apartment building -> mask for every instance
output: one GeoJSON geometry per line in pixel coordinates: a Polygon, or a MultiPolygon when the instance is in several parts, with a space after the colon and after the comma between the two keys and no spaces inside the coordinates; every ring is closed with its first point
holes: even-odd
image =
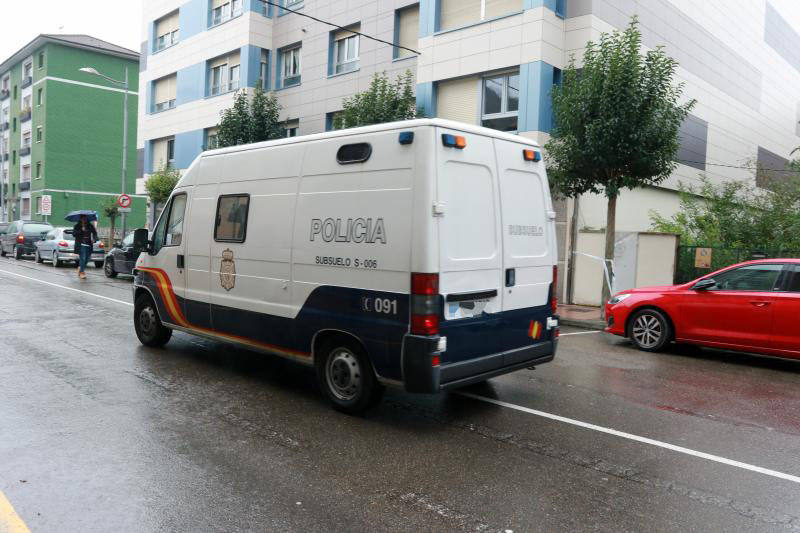
{"type": "MultiPolygon", "coordinates": [[[[129,106],[128,193],[135,193],[138,74],[138,53],[86,35],[40,35],[0,64],[0,174],[2,202],[1,220],[48,220],[56,224],[63,223],[64,214],[77,209],[93,209],[101,212],[102,205],[121,194],[121,174],[123,151],[123,88],[100,77],[80,71],[82,67],[90,67],[113,79],[123,80],[127,68],[130,82],[129,106]],[[44,215],[41,197],[50,197],[51,215],[44,215]]],[[[134,199],[128,225],[144,225],[147,198],[139,194],[134,199]]],[[[108,219],[100,219],[100,227],[108,226],[108,219]]]]}
{"type": "MultiPolygon", "coordinates": [[[[651,209],[669,216],[679,208],[678,183],[696,183],[702,173],[714,180],[753,179],[750,165],[783,170],[792,149],[800,145],[800,4],[792,0],[734,0],[698,2],[690,0],[349,0],[275,0],[276,6],[257,0],[144,0],[142,58],[139,146],[144,152],[144,176],[165,165],[186,168],[201,150],[214,145],[220,111],[231,106],[234,90],[261,85],[279,96],[288,135],[302,135],[328,130],[343,98],[367,87],[373,73],[385,71],[392,77],[409,69],[415,74],[418,105],[426,114],[518,133],[545,142],[553,126],[550,93],[574,54],[578,65],[587,41],[598,39],[601,33],[623,28],[637,14],[646,48],[662,47],[680,63],[677,81],[685,83],[685,96],[699,102],[681,129],[680,166],[662,186],[624,192],[618,202],[617,230],[624,233],[649,230],[651,209]],[[346,30],[353,30],[416,50],[417,54],[370,40],[346,30]],[[284,7],[336,24],[344,30],[285,11],[284,7]]],[[[571,247],[569,221],[576,227],[603,229],[607,207],[603,196],[584,195],[576,215],[572,200],[559,206],[562,267],[571,247]]]]}

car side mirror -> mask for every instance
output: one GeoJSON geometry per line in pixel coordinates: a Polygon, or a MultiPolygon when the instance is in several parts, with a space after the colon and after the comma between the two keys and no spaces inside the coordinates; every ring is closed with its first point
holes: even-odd
{"type": "Polygon", "coordinates": [[[71,229],[66,229],[68,230],[64,230],[64,234],[67,235],[73,235],[73,230],[71,229]]]}
{"type": "Polygon", "coordinates": [[[144,251],[145,252],[150,253],[152,248],[151,243],[148,238],[148,230],[145,228],[139,228],[134,231],[133,246],[134,250],[140,252],[144,251]]]}
{"type": "Polygon", "coordinates": [[[716,286],[716,281],[712,278],[708,278],[701,280],[694,284],[691,288],[691,290],[701,291],[710,289],[716,286]]]}

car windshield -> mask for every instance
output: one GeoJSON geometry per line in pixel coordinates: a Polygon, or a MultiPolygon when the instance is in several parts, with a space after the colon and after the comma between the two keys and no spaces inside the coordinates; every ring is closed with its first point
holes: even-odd
{"type": "Polygon", "coordinates": [[[42,233],[47,232],[53,229],[52,225],[46,224],[24,224],[23,229],[23,233],[42,233]]]}

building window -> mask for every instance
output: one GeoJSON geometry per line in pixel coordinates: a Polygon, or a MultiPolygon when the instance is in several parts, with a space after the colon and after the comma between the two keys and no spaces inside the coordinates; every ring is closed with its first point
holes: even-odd
{"type": "Polygon", "coordinates": [[[30,148],[31,144],[31,132],[24,132],[22,138],[22,148],[30,148]]]}
{"type": "Polygon", "coordinates": [[[23,165],[22,170],[21,177],[20,181],[25,182],[29,182],[31,179],[31,166],[29,165],[23,165]]]}
{"type": "Polygon", "coordinates": [[[175,138],[167,140],[166,144],[166,148],[167,168],[175,168],[175,138]]]}
{"type": "Polygon", "coordinates": [[[211,22],[211,26],[215,26],[223,23],[242,14],[242,0],[212,0],[211,22]]]}
{"type": "Polygon", "coordinates": [[[304,0],[284,0],[284,6],[287,7],[292,8],[298,6],[303,3],[304,0]]]}
{"type": "Polygon", "coordinates": [[[177,10],[159,19],[155,23],[155,38],[156,36],[154,51],[159,51],[174,45],[178,43],[179,39],[179,12],[177,10]]]}
{"type": "Polygon", "coordinates": [[[44,63],[45,55],[44,51],[40,51],[38,55],[38,68],[41,69],[44,67],[44,63]]]}
{"type": "Polygon", "coordinates": [[[295,119],[296,120],[287,120],[284,124],[284,136],[288,138],[295,137],[298,135],[299,125],[299,120],[295,119]]]}
{"type": "Polygon", "coordinates": [[[37,106],[41,106],[43,102],[43,88],[39,88],[37,91],[37,106]]]}
{"type": "Polygon", "coordinates": [[[31,106],[32,98],[30,95],[23,97],[22,106],[22,112],[26,112],[31,110],[31,106]]]}
{"type": "Polygon", "coordinates": [[[326,131],[333,131],[337,129],[337,119],[342,113],[341,109],[340,111],[330,112],[326,114],[326,131]]]}
{"type": "Polygon", "coordinates": [[[359,36],[347,31],[342,31],[337,33],[334,39],[334,51],[333,53],[334,63],[333,74],[339,74],[354,71],[359,68],[359,36]]]}
{"type": "Polygon", "coordinates": [[[483,78],[481,124],[486,127],[506,132],[516,132],[518,128],[519,86],[519,73],[511,73],[483,78]]]}
{"type": "Polygon", "coordinates": [[[238,51],[229,55],[218,58],[210,62],[210,79],[209,95],[213,96],[232,91],[238,90],[240,85],[240,54],[238,51]]]}
{"type": "Polygon", "coordinates": [[[17,119],[16,117],[12,119],[12,131],[15,132],[17,131],[17,119]]]}
{"type": "Polygon", "coordinates": [[[23,80],[27,78],[32,77],[32,73],[33,67],[32,63],[25,63],[23,69],[24,71],[23,76],[23,80]]]}
{"type": "Polygon", "coordinates": [[[30,219],[30,198],[21,198],[21,218],[26,220],[30,219]]]}
{"type": "Polygon", "coordinates": [[[40,144],[43,140],[43,128],[42,126],[38,126],[36,130],[36,142],[40,144]]]}
{"type": "Polygon", "coordinates": [[[153,112],[157,113],[174,108],[176,103],[176,85],[177,77],[175,74],[162,78],[154,82],[153,101],[153,112]]]}
{"type": "Polygon", "coordinates": [[[213,150],[219,148],[218,130],[215,128],[207,130],[206,136],[207,139],[206,144],[206,150],[213,150]]]}
{"type": "Polygon", "coordinates": [[[9,89],[10,82],[10,78],[9,76],[5,76],[2,80],[2,84],[0,87],[3,91],[8,91],[9,89]]]}
{"type": "Polygon", "coordinates": [[[12,150],[12,165],[16,164],[16,155],[17,153],[15,149],[13,152],[12,150]]]}
{"type": "Polygon", "coordinates": [[[39,195],[36,199],[36,212],[37,214],[41,214],[42,212],[42,197],[40,196],[39,195]]]}
{"type": "Polygon", "coordinates": [[[283,74],[282,86],[287,87],[300,84],[301,82],[301,46],[282,51],[282,76],[283,74]]]}
{"type": "Polygon", "coordinates": [[[440,9],[440,30],[446,30],[461,27],[510,14],[520,12],[524,9],[523,0],[441,0],[440,9]]]}
{"type": "Polygon", "coordinates": [[[42,176],[42,165],[43,165],[41,161],[36,162],[36,168],[35,175],[36,179],[40,179],[42,176]]]}
{"type": "Polygon", "coordinates": [[[269,50],[261,50],[260,71],[260,85],[263,90],[269,90],[269,50]]]}
{"type": "Polygon", "coordinates": [[[394,48],[394,58],[399,59],[416,55],[405,48],[416,49],[418,46],[419,24],[419,4],[404,8],[396,11],[396,21],[395,25],[396,31],[394,42],[396,45],[404,48],[394,48]]]}

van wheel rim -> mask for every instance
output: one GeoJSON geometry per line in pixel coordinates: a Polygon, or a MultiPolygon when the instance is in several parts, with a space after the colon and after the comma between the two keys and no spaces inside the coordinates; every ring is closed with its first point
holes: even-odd
{"type": "Polygon", "coordinates": [[[663,334],[663,329],[660,321],[653,315],[645,314],[638,317],[634,323],[633,332],[633,337],[637,344],[645,348],[654,348],[660,341],[663,334]]]}
{"type": "Polygon", "coordinates": [[[156,320],[155,313],[152,307],[150,305],[143,307],[139,314],[139,323],[140,329],[143,335],[148,338],[153,337],[156,327],[156,320]]]}
{"type": "Polygon", "coordinates": [[[361,388],[361,370],[357,359],[351,351],[344,349],[338,349],[329,358],[326,368],[326,377],[329,388],[336,398],[347,401],[354,399],[358,394],[361,388]]]}

